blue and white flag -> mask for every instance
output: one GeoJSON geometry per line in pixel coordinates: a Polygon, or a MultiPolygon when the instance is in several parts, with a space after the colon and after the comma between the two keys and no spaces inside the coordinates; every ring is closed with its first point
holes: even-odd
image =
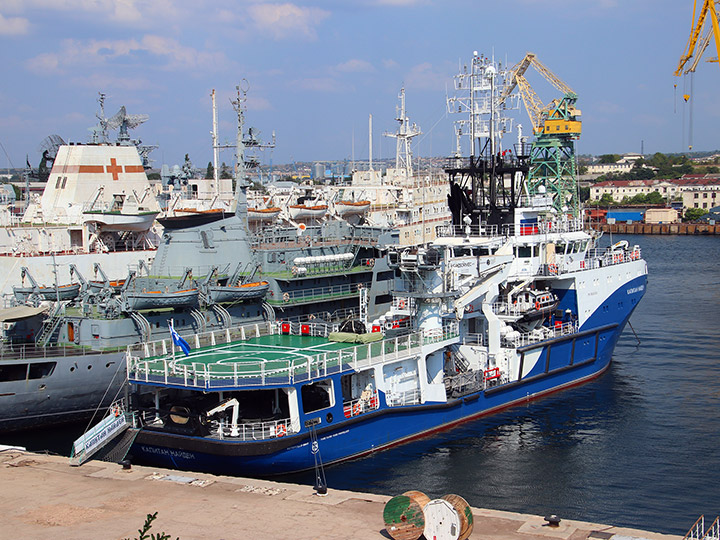
{"type": "Polygon", "coordinates": [[[174,328],[172,319],[169,325],[170,332],[174,344],[179,347],[184,353],[187,357],[189,355],[190,347],[188,343],[178,334],[174,328]]]}

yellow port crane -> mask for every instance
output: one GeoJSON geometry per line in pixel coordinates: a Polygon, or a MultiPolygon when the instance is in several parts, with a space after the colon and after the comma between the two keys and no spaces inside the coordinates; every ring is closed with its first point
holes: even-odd
{"type": "Polygon", "coordinates": [[[573,142],[580,137],[581,131],[580,111],[575,106],[578,96],[570,87],[539,61],[534,53],[528,52],[523,59],[509,70],[506,86],[499,97],[501,105],[517,87],[531,121],[535,139],[532,144],[530,154],[530,166],[526,186],[530,195],[547,193],[552,196],[554,209],[562,214],[579,215],[579,197],[577,181],[577,167],[573,142]],[[557,90],[562,94],[562,98],[554,99],[545,106],[524,76],[531,66],[557,90]]]}
{"type": "Polygon", "coordinates": [[[501,95],[501,104],[513,92],[516,87],[518,88],[531,121],[534,135],[546,134],[563,135],[578,138],[581,133],[580,111],[574,106],[578,96],[569,86],[537,59],[534,53],[528,52],[522,60],[509,70],[509,83],[501,95]],[[524,76],[530,65],[562,94],[563,98],[553,100],[545,106],[524,76]]]}
{"type": "Polygon", "coordinates": [[[689,104],[689,149],[692,150],[693,127],[692,94],[693,81],[692,77],[701,58],[713,36],[718,56],[707,60],[716,63],[720,57],[720,25],[718,21],[718,12],[715,0],[703,0],[703,4],[696,20],[697,0],[694,0],[692,22],[690,35],[686,49],[680,59],[674,75],[679,76],[690,73],[690,93],[685,92],[682,99],[689,104]],[[705,32],[704,36],[699,39],[708,18],[711,26],[705,32]],[[694,57],[693,61],[686,69],[686,64],[694,57]]]}
{"type": "Polygon", "coordinates": [[[675,77],[687,73],[694,72],[701,56],[709,44],[711,33],[709,28],[700,42],[697,55],[695,55],[695,50],[698,45],[698,41],[706,21],[709,17],[711,23],[712,33],[714,37],[718,57],[708,60],[717,62],[720,57],[720,27],[716,7],[716,2],[713,0],[703,0],[703,4],[696,20],[697,4],[697,0],[694,1],[691,31],[685,52],[680,58],[678,65],[674,73],[675,77]],[[686,63],[694,56],[696,57],[693,63],[683,73],[686,63]]]}

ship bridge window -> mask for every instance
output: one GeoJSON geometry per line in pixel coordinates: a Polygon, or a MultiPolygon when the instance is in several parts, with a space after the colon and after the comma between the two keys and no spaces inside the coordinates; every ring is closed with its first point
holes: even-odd
{"type": "Polygon", "coordinates": [[[29,370],[28,379],[39,379],[49,377],[53,372],[56,366],[56,362],[40,362],[36,363],[30,364],[29,370]]]}
{"type": "Polygon", "coordinates": [[[516,246],[515,251],[516,249],[516,256],[520,258],[527,258],[532,257],[535,255],[534,251],[533,246],[526,246],[516,246]]]}
{"type": "Polygon", "coordinates": [[[454,251],[454,257],[471,256],[473,251],[469,248],[456,247],[453,251],[454,251]]]}
{"type": "Polygon", "coordinates": [[[334,402],[332,389],[333,387],[331,378],[323,381],[303,385],[301,389],[301,396],[303,408],[303,412],[307,414],[333,406],[334,402]]]}
{"type": "Polygon", "coordinates": [[[12,364],[6,365],[0,364],[0,382],[5,382],[25,380],[26,379],[28,364],[24,363],[22,364],[12,364]]]}

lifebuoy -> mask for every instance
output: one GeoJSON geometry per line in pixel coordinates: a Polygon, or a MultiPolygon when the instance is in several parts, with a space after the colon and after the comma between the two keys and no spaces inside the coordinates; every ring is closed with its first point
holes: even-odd
{"type": "Polygon", "coordinates": [[[287,433],[286,426],[283,424],[278,424],[276,430],[276,436],[278,437],[282,437],[286,435],[287,433]]]}
{"type": "Polygon", "coordinates": [[[400,309],[404,309],[406,304],[404,300],[400,300],[398,303],[399,310],[400,309]]]}
{"type": "Polygon", "coordinates": [[[393,326],[391,322],[390,323],[389,321],[385,323],[385,329],[388,330],[392,329],[393,326]]]}
{"type": "Polygon", "coordinates": [[[535,302],[535,309],[538,311],[540,311],[540,302],[535,302]]]}
{"type": "Polygon", "coordinates": [[[547,266],[550,274],[557,274],[557,265],[555,264],[551,264],[547,266]]]}
{"type": "Polygon", "coordinates": [[[353,416],[360,415],[363,411],[363,406],[362,402],[356,402],[353,406],[353,416]]]}
{"type": "Polygon", "coordinates": [[[285,302],[289,302],[290,298],[289,293],[285,292],[283,295],[283,301],[285,302]]]}
{"type": "Polygon", "coordinates": [[[367,259],[366,265],[371,267],[374,266],[374,259],[367,259]]]}

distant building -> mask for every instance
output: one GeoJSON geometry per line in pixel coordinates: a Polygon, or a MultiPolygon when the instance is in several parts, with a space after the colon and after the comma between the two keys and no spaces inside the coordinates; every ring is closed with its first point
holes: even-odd
{"type": "Polygon", "coordinates": [[[626,197],[632,197],[639,194],[647,195],[654,192],[660,193],[667,202],[676,197],[682,196],[683,202],[683,208],[703,208],[707,209],[720,204],[720,175],[712,174],[706,175],[686,175],[678,179],[622,180],[614,181],[604,181],[592,185],[590,189],[590,199],[598,200],[605,194],[609,194],[615,201],[621,201],[626,197]]]}
{"type": "Polygon", "coordinates": [[[648,208],[645,212],[645,223],[653,224],[670,223],[675,223],[680,222],[678,210],[671,208],[648,208]]]}
{"type": "Polygon", "coordinates": [[[643,156],[639,154],[624,154],[622,158],[615,163],[605,164],[596,163],[588,166],[587,173],[591,175],[600,175],[612,173],[617,174],[629,172],[634,166],[636,161],[643,158],[643,156]]]}

